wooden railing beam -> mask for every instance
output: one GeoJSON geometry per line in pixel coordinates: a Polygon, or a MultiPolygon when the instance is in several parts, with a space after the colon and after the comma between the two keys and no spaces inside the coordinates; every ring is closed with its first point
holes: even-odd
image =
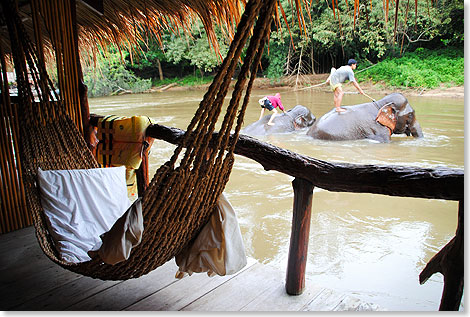
{"type": "MultiPolygon", "coordinates": [[[[326,162],[293,152],[261,141],[246,135],[241,134],[235,149],[235,153],[254,160],[261,164],[265,170],[274,170],[295,177],[302,178],[309,181],[317,187],[336,192],[348,192],[380,194],[394,196],[452,200],[458,201],[464,198],[464,171],[460,169],[455,169],[440,167],[434,169],[390,165],[386,166],[326,162]]],[[[147,127],[147,135],[174,144],[179,144],[185,132],[180,129],[154,124],[147,127]]]]}

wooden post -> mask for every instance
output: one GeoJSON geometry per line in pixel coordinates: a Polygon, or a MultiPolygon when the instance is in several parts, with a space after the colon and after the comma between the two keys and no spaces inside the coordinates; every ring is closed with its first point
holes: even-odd
{"type": "Polygon", "coordinates": [[[458,311],[460,306],[464,288],[464,200],[459,201],[458,221],[458,225],[454,239],[454,243],[453,247],[446,256],[444,256],[441,262],[442,272],[444,276],[444,287],[439,310],[442,311],[458,311]]]}
{"type": "Polygon", "coordinates": [[[419,278],[420,284],[424,283],[435,273],[441,273],[444,277],[444,287],[439,310],[444,311],[458,311],[463,294],[464,284],[464,201],[463,199],[459,201],[458,224],[455,237],[438,252],[428,263],[420,274],[419,278]]]}
{"type": "Polygon", "coordinates": [[[138,192],[138,196],[141,197],[148,186],[150,181],[149,174],[149,159],[148,157],[150,148],[152,147],[154,140],[154,138],[146,136],[145,140],[146,144],[142,153],[142,161],[140,167],[136,170],[137,184],[138,192]]]}
{"type": "Polygon", "coordinates": [[[311,219],[312,201],[314,185],[308,181],[300,178],[295,178],[293,182],[294,196],[293,217],[289,251],[288,258],[288,263],[286,277],[286,292],[291,295],[301,295],[305,286],[305,273],[307,258],[309,235],[310,223],[311,219]]]}

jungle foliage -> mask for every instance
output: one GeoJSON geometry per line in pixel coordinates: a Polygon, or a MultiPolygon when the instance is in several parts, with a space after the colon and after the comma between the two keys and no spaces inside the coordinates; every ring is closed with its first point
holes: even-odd
{"type": "MultiPolygon", "coordinates": [[[[280,25],[273,24],[269,45],[263,56],[260,76],[265,76],[274,79],[291,75],[319,73],[327,73],[333,67],[343,66],[350,57],[359,60],[359,69],[377,63],[381,64],[362,74],[374,81],[390,81],[390,86],[421,87],[434,87],[442,82],[463,84],[464,4],[459,0],[440,0],[432,1],[417,0],[419,6],[415,9],[415,1],[405,0],[399,1],[396,31],[394,2],[390,1],[387,19],[385,15],[386,8],[383,0],[359,0],[359,6],[356,12],[351,1],[340,1],[333,12],[330,1],[313,1],[310,8],[304,7],[305,28],[299,26],[297,13],[290,0],[280,0],[287,19],[281,17],[280,25]]],[[[92,95],[103,95],[120,88],[135,91],[146,89],[150,85],[161,85],[169,81],[173,82],[189,81],[206,81],[216,71],[228,49],[229,39],[221,30],[217,29],[217,36],[220,47],[220,57],[216,54],[208,39],[201,23],[193,23],[190,32],[178,36],[168,33],[163,36],[161,43],[150,37],[143,36],[146,40],[135,50],[141,53],[137,55],[123,52],[124,64],[120,63],[117,50],[110,53],[111,59],[98,59],[100,73],[87,76],[86,80],[92,95]]]]}
{"type": "MultiPolygon", "coordinates": [[[[136,76],[133,72],[126,68],[126,65],[121,60],[121,54],[118,52],[109,52],[106,54],[101,56],[97,56],[96,67],[92,65],[85,66],[84,71],[84,81],[88,88],[88,96],[93,97],[109,95],[120,90],[136,92],[142,92],[151,88],[152,84],[150,79],[142,79],[136,76]]],[[[128,54],[127,52],[123,52],[124,56],[128,54]]]]}
{"type": "MultiPolygon", "coordinates": [[[[330,68],[344,65],[349,58],[354,58],[358,61],[376,63],[388,57],[398,57],[407,52],[412,52],[418,48],[428,48],[437,49],[447,47],[453,47],[463,51],[464,35],[464,15],[463,2],[455,0],[427,1],[417,1],[419,7],[415,8],[415,1],[403,0],[399,1],[396,30],[395,32],[395,8],[389,6],[387,19],[385,1],[379,0],[359,0],[359,9],[355,11],[352,3],[347,1],[338,1],[338,5],[333,12],[331,1],[313,2],[310,10],[304,10],[303,14],[306,18],[306,36],[302,35],[303,29],[296,23],[297,17],[294,9],[289,6],[290,0],[282,0],[290,30],[282,19],[280,29],[274,29],[270,41],[270,56],[266,56],[270,64],[269,74],[277,74],[290,75],[300,71],[315,73],[322,73],[329,72],[330,68]],[[284,55],[286,63],[281,70],[278,61],[278,56],[284,55]],[[279,70],[274,72],[271,64],[279,70]],[[292,35],[293,41],[289,41],[292,35]]],[[[390,6],[395,2],[390,1],[390,6]]]]}
{"type": "Polygon", "coordinates": [[[442,85],[445,87],[458,86],[464,85],[464,51],[450,48],[445,48],[437,50],[433,50],[422,48],[418,48],[414,52],[406,53],[401,57],[397,58],[388,57],[384,60],[372,67],[371,67],[356,75],[359,81],[370,80],[376,83],[381,81],[390,87],[421,88],[436,88],[442,85]]]}

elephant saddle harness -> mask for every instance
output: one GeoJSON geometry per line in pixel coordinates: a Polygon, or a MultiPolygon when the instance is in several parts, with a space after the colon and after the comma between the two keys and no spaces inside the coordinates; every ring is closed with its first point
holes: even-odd
{"type": "Polygon", "coordinates": [[[389,105],[391,104],[386,104],[379,110],[376,119],[377,122],[383,125],[389,129],[389,134],[391,135],[395,128],[397,120],[397,115],[396,117],[395,110],[389,105]]]}

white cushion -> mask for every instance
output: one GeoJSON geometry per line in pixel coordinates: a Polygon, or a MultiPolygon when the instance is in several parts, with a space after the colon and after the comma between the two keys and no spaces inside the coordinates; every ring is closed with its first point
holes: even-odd
{"type": "Polygon", "coordinates": [[[54,170],[46,171],[38,170],[38,176],[41,195],[41,201],[51,234],[62,259],[67,262],[76,263],[90,260],[87,251],[98,249],[101,245],[100,235],[109,230],[118,218],[122,216],[131,204],[127,194],[125,166],[118,167],[74,170],[54,170]]]}

